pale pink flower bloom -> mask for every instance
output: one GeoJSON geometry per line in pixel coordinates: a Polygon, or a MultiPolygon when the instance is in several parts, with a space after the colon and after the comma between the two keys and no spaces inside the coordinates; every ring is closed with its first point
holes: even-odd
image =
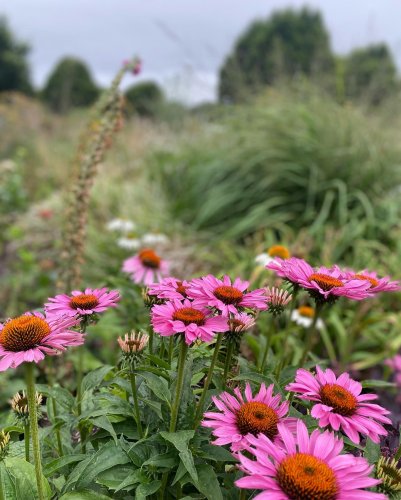
{"type": "Polygon", "coordinates": [[[151,310],[151,320],[154,331],[162,336],[170,336],[180,334],[185,335],[185,342],[189,345],[198,339],[207,342],[211,342],[214,338],[215,334],[219,332],[226,332],[228,329],[227,318],[220,316],[214,316],[212,312],[195,301],[185,300],[183,301],[173,300],[161,305],[154,305],[151,310]]]}
{"type": "Polygon", "coordinates": [[[349,279],[355,279],[365,281],[367,281],[371,286],[369,290],[370,293],[375,294],[381,292],[391,292],[400,290],[400,286],[398,281],[390,281],[390,277],[388,276],[381,278],[378,276],[376,272],[371,272],[366,269],[358,272],[352,270],[348,270],[347,275],[349,279]]]}
{"type": "Polygon", "coordinates": [[[241,333],[250,329],[255,325],[255,321],[254,317],[245,313],[238,313],[233,315],[229,318],[225,318],[227,319],[228,329],[231,333],[241,333]]]}
{"type": "Polygon", "coordinates": [[[173,277],[164,278],[160,283],[154,283],[149,285],[148,290],[148,295],[156,295],[160,299],[166,299],[170,300],[172,299],[183,300],[187,297],[186,290],[189,285],[189,282],[179,280],[173,277]]]}
{"type": "Polygon", "coordinates": [[[280,289],[276,287],[267,287],[265,290],[269,307],[284,307],[292,300],[292,295],[287,291],[283,289],[280,289]]]}
{"type": "Polygon", "coordinates": [[[295,258],[291,258],[281,262],[279,267],[276,263],[270,263],[267,267],[276,271],[279,276],[305,289],[319,297],[325,300],[335,297],[344,296],[350,299],[357,300],[362,300],[372,295],[369,290],[371,286],[369,281],[357,279],[350,279],[349,275],[337,266],[329,268],[322,266],[318,268],[314,268],[302,259],[295,258]]]}
{"type": "Polygon", "coordinates": [[[201,304],[208,307],[213,307],[218,309],[226,316],[240,312],[241,308],[245,308],[265,310],[267,307],[267,300],[264,289],[258,289],[253,291],[247,292],[249,282],[238,278],[232,283],[228,276],[224,276],[222,280],[212,275],[209,275],[201,278],[192,280],[187,290],[188,297],[194,298],[201,304]]]}
{"type": "Polygon", "coordinates": [[[369,477],[373,469],[365,458],[354,456],[350,454],[340,454],[343,449],[343,441],[327,431],[322,433],[318,430],[313,431],[309,436],[306,426],[302,421],[298,419],[296,434],[292,433],[285,424],[278,424],[279,436],[284,444],[281,448],[264,435],[255,436],[249,436],[248,440],[250,445],[247,449],[257,460],[253,460],[239,453],[240,467],[246,475],[235,482],[239,488],[263,490],[253,500],[260,500],[327,499],[334,500],[386,500],[386,495],[364,490],[380,483],[380,480],[369,477]]]}
{"type": "Polygon", "coordinates": [[[136,332],[132,331],[130,334],[126,333],[124,339],[120,336],[117,341],[122,351],[127,354],[136,354],[142,352],[148,343],[149,339],[148,335],[140,332],[136,332]]]}
{"type": "Polygon", "coordinates": [[[33,362],[37,363],[43,360],[46,355],[56,355],[63,351],[68,347],[80,345],[84,343],[84,334],[69,329],[79,324],[79,318],[65,316],[61,317],[49,317],[37,312],[33,313],[27,313],[23,315],[9,320],[3,324],[0,324],[0,371],[4,371],[11,367],[14,368],[25,362],[33,362]]]}
{"type": "Polygon", "coordinates": [[[134,283],[148,285],[161,281],[168,273],[169,267],[169,263],[159,257],[154,250],[148,248],[142,250],[136,255],[125,260],[123,264],[123,271],[129,274],[134,283]]]}
{"type": "Polygon", "coordinates": [[[96,289],[87,288],[83,291],[73,290],[70,295],[62,294],[48,299],[49,302],[45,304],[45,311],[48,316],[74,316],[78,315],[85,316],[103,312],[112,307],[116,307],[120,297],[119,293],[116,289],[110,291],[106,288],[96,289]]]}
{"type": "Polygon", "coordinates": [[[317,419],[320,427],[325,427],[329,426],[336,431],[342,430],[349,438],[353,442],[357,444],[361,441],[359,433],[366,436],[376,443],[380,442],[380,436],[386,436],[387,432],[381,424],[391,424],[391,420],[386,417],[390,412],[377,404],[372,404],[368,402],[377,399],[377,395],[370,393],[362,393],[362,384],[350,378],[349,373],[343,373],[337,378],[331,369],[322,370],[317,365],[315,375],[304,369],[298,369],[296,375],[295,382],[289,384],[285,389],[297,393],[300,399],[314,401],[311,412],[311,416],[317,419]]]}
{"type": "Polygon", "coordinates": [[[234,390],[234,397],[225,391],[216,397],[211,397],[219,412],[206,412],[201,426],[212,428],[212,433],[217,439],[212,443],[221,446],[231,444],[231,451],[235,452],[244,449],[248,446],[248,436],[264,434],[270,437],[276,444],[280,444],[277,425],[281,422],[294,431],[297,419],[288,417],[289,401],[282,402],[279,394],[273,396],[273,383],[266,388],[265,384],[261,385],[258,393],[253,396],[250,385],[246,382],[245,391],[245,399],[237,386],[234,390]]]}

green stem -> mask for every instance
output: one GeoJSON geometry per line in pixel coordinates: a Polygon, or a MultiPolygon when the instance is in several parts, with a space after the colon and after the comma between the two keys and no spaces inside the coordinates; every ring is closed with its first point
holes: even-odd
{"type": "Polygon", "coordinates": [[[153,345],[154,333],[152,327],[149,332],[149,344],[148,342],[149,350],[149,354],[153,355],[153,345]]]}
{"type": "Polygon", "coordinates": [[[301,367],[303,366],[306,360],[307,356],[310,351],[312,347],[313,339],[316,328],[317,321],[319,317],[324,304],[317,302],[316,305],[315,312],[312,323],[306,332],[304,344],[304,348],[303,353],[298,366],[301,367]]]}
{"type": "Polygon", "coordinates": [[[160,338],[160,343],[159,358],[162,359],[163,359],[164,354],[165,350],[165,345],[164,340],[161,336],[160,338]]]}
{"type": "Polygon", "coordinates": [[[180,404],[183,384],[184,378],[184,372],[186,357],[188,350],[188,345],[186,344],[184,336],[182,336],[181,341],[181,345],[179,358],[178,363],[178,371],[177,376],[175,396],[171,412],[170,428],[169,429],[170,432],[175,432],[180,404]]]}
{"type": "Polygon", "coordinates": [[[57,425],[58,424],[57,419],[58,414],[56,402],[54,398],[52,398],[52,406],[54,418],[56,424],[56,430],[55,428],[56,436],[58,453],[61,458],[63,455],[63,449],[61,437],[61,433],[60,429],[57,425]]]}
{"type": "Polygon", "coordinates": [[[134,368],[131,368],[130,375],[130,379],[133,397],[135,414],[135,418],[137,422],[137,426],[139,437],[142,438],[143,436],[143,431],[140,416],[139,406],[138,401],[136,385],[136,380],[135,375],[134,368]]]}
{"type": "Polygon", "coordinates": [[[2,469],[0,466],[0,500],[5,500],[5,499],[3,491],[2,482],[2,469]]]}
{"type": "Polygon", "coordinates": [[[168,360],[170,367],[171,365],[172,357],[174,346],[174,335],[171,335],[169,339],[168,356],[168,360]]]}
{"type": "Polygon", "coordinates": [[[395,455],[394,454],[394,459],[398,462],[401,458],[401,444],[400,444],[395,455]]]}
{"type": "Polygon", "coordinates": [[[299,291],[299,286],[294,284],[293,288],[292,299],[291,301],[287,319],[287,325],[289,325],[291,321],[291,317],[296,305],[296,302],[299,291]]]}
{"type": "MultiPolygon", "coordinates": [[[[80,346],[78,349],[78,358],[77,381],[77,406],[78,416],[82,415],[82,386],[84,367],[84,347],[80,346]]],[[[80,434],[81,449],[82,453],[86,453],[85,437],[85,433],[83,430],[79,430],[80,434]]],[[[85,316],[81,321],[80,330],[83,335],[86,331],[87,323],[87,319],[85,316]]]]}
{"type": "Polygon", "coordinates": [[[227,381],[229,373],[231,366],[232,357],[234,348],[234,341],[229,338],[228,338],[226,355],[224,368],[223,383],[225,387],[227,382],[227,381]]]}
{"type": "Polygon", "coordinates": [[[35,393],[34,363],[30,362],[25,364],[26,368],[26,376],[27,392],[29,415],[34,461],[39,500],[44,500],[44,491],[42,477],[41,452],[40,449],[36,402],[35,393]]]}
{"type": "Polygon", "coordinates": [[[204,383],[203,389],[197,408],[195,416],[195,428],[197,428],[201,417],[206,396],[213,374],[216,362],[217,361],[219,352],[223,337],[223,333],[219,333],[217,337],[211,362],[206,379],[204,383]]]}
{"type": "Polygon", "coordinates": [[[30,462],[30,426],[29,422],[26,422],[24,426],[24,433],[25,453],[25,458],[27,462],[30,462]]]}
{"type": "Polygon", "coordinates": [[[273,336],[276,330],[276,324],[275,319],[272,315],[270,328],[268,331],[266,337],[266,344],[262,360],[259,371],[263,372],[266,362],[269,350],[271,346],[272,342],[273,336]]]}

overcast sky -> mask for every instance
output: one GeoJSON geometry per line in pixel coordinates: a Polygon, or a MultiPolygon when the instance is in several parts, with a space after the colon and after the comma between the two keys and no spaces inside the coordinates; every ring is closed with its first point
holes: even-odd
{"type": "Polygon", "coordinates": [[[392,50],[399,68],[401,68],[401,0],[311,0],[307,2],[299,0],[9,0],[4,0],[0,6],[0,14],[6,15],[14,32],[21,38],[29,42],[32,48],[30,56],[33,80],[38,87],[43,83],[55,63],[65,55],[78,56],[88,63],[98,83],[106,85],[111,79],[123,60],[137,53],[144,61],[142,79],[157,79],[173,97],[192,103],[215,98],[218,69],[239,34],[255,19],[267,17],[271,11],[289,6],[298,7],[306,4],[318,8],[322,13],[327,27],[331,35],[332,47],[336,53],[345,54],[352,48],[374,42],[386,41],[392,50]]]}

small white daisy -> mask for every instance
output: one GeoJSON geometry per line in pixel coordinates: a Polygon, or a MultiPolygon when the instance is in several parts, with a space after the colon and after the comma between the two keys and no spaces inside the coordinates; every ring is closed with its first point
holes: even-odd
{"type": "MultiPolygon", "coordinates": [[[[313,318],[315,314],[315,310],[309,306],[302,306],[292,312],[291,316],[291,320],[297,324],[306,328],[310,327],[313,321],[313,318]]],[[[323,329],[324,325],[323,321],[318,317],[316,324],[316,329],[323,329]]]]}

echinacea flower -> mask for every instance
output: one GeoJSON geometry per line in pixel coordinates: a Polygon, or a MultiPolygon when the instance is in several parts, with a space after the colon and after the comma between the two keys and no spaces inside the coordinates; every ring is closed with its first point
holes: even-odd
{"type": "Polygon", "coordinates": [[[288,291],[274,287],[270,288],[268,286],[265,290],[266,298],[267,296],[268,309],[272,314],[277,315],[282,313],[285,307],[292,299],[292,295],[288,291]]]}
{"type": "Polygon", "coordinates": [[[246,449],[257,459],[253,460],[239,453],[240,468],[247,475],[234,482],[239,488],[263,490],[255,496],[253,500],[385,500],[386,496],[382,494],[364,490],[380,483],[380,480],[369,477],[373,469],[365,458],[354,456],[350,454],[340,454],[343,448],[343,441],[327,431],[322,433],[316,429],[309,437],[306,425],[299,419],[295,435],[282,423],[278,423],[278,433],[283,443],[282,447],[278,446],[263,434],[257,437],[249,436],[248,440],[251,446],[246,449]]]}
{"type": "MultiPolygon", "coordinates": [[[[303,305],[291,312],[291,320],[297,324],[305,328],[309,328],[312,325],[314,316],[315,316],[316,312],[314,308],[306,305],[303,305]]],[[[325,326],[323,322],[319,317],[316,321],[315,327],[320,330],[325,326]]]]}
{"type": "Polygon", "coordinates": [[[48,316],[77,316],[75,315],[85,316],[103,312],[112,307],[116,307],[120,297],[119,293],[116,289],[110,291],[106,288],[96,289],[86,288],[83,292],[78,290],[72,291],[70,295],[63,294],[55,296],[54,298],[48,298],[49,302],[45,304],[45,310],[48,316]]]}
{"type": "Polygon", "coordinates": [[[161,257],[152,249],[148,248],[142,250],[136,255],[125,260],[123,264],[123,271],[129,274],[134,283],[149,285],[156,282],[160,282],[168,273],[169,265],[166,261],[162,260],[161,257]]]}
{"type": "Polygon", "coordinates": [[[350,279],[348,274],[336,266],[328,268],[322,266],[315,269],[302,259],[294,258],[289,259],[278,263],[279,258],[267,265],[267,267],[276,271],[277,274],[290,282],[307,290],[312,295],[315,300],[322,301],[334,300],[341,296],[356,300],[362,300],[370,296],[370,290],[371,284],[366,280],[354,279],[350,279]]]}
{"type": "Polygon", "coordinates": [[[26,314],[9,320],[3,324],[0,324],[0,371],[6,371],[9,367],[14,368],[25,362],[33,362],[37,363],[44,359],[45,355],[56,355],[65,350],[67,347],[80,345],[84,343],[84,338],[83,334],[69,329],[79,324],[79,319],[74,317],[65,316],[61,317],[47,317],[40,313],[36,312],[26,314]]]}
{"type": "Polygon", "coordinates": [[[170,300],[175,299],[180,300],[184,300],[187,296],[186,290],[190,283],[186,281],[181,281],[173,277],[169,277],[165,278],[159,283],[150,284],[147,291],[148,294],[157,296],[157,298],[170,300]]]}
{"type": "Polygon", "coordinates": [[[117,341],[122,351],[127,354],[137,354],[142,352],[148,343],[149,339],[149,335],[139,332],[135,332],[133,331],[129,334],[125,334],[124,340],[120,335],[117,341]]]}
{"type": "Polygon", "coordinates": [[[151,320],[154,331],[158,333],[162,336],[170,336],[178,334],[183,334],[185,338],[185,342],[189,345],[198,339],[207,342],[212,342],[216,333],[227,331],[228,327],[227,322],[227,318],[220,316],[214,316],[212,312],[201,304],[186,299],[183,301],[173,300],[161,305],[156,305],[151,308],[151,320]]]}
{"type": "Polygon", "coordinates": [[[122,237],[117,240],[117,246],[124,249],[129,250],[136,250],[140,248],[141,246],[141,241],[136,237],[131,237],[129,235],[122,237]]]}
{"type": "MultiPolygon", "coordinates": [[[[26,421],[29,419],[29,415],[28,400],[27,396],[23,390],[22,393],[16,393],[10,401],[9,400],[12,410],[18,420],[26,421]]],[[[43,399],[41,393],[35,392],[35,401],[37,409],[37,414],[43,399]]]]}
{"type": "Polygon", "coordinates": [[[217,439],[212,443],[221,446],[231,444],[231,451],[236,452],[247,447],[249,435],[257,436],[262,433],[267,436],[277,444],[278,432],[278,426],[280,422],[295,431],[296,419],[288,417],[289,401],[282,402],[279,394],[273,395],[273,384],[267,387],[262,383],[259,392],[253,396],[250,385],[246,382],[244,398],[238,386],[234,390],[234,397],[225,391],[218,396],[212,396],[213,403],[220,412],[206,412],[201,426],[212,428],[212,433],[217,439]]]}
{"type": "Polygon", "coordinates": [[[343,373],[337,378],[331,369],[322,370],[317,365],[315,375],[304,369],[298,369],[296,375],[295,382],[289,384],[285,389],[296,393],[300,399],[313,401],[311,416],[317,419],[320,427],[330,426],[335,431],[342,430],[353,443],[360,444],[360,434],[367,436],[377,444],[380,440],[380,436],[386,436],[387,432],[381,424],[390,424],[391,420],[386,417],[390,412],[379,405],[368,402],[377,399],[377,395],[370,393],[361,394],[362,388],[360,383],[350,378],[349,373],[343,373]]]}
{"type": "Polygon", "coordinates": [[[247,292],[249,282],[238,278],[232,283],[228,276],[224,276],[222,280],[212,275],[209,275],[201,278],[192,280],[187,290],[187,296],[196,299],[198,303],[208,307],[214,307],[222,312],[226,316],[240,312],[241,308],[259,309],[263,310],[267,308],[267,301],[264,289],[259,289],[247,292]]]}
{"type": "Polygon", "coordinates": [[[383,482],[381,482],[380,489],[384,491],[390,495],[395,495],[396,493],[401,491],[401,468],[397,459],[388,457],[381,456],[379,460],[376,465],[376,477],[383,482]]]}
{"type": "Polygon", "coordinates": [[[254,317],[245,313],[238,313],[233,315],[227,319],[228,329],[228,334],[241,334],[245,331],[249,330],[255,325],[255,321],[254,317]]]}
{"type": "Polygon", "coordinates": [[[390,281],[390,277],[388,276],[382,278],[378,277],[377,272],[371,272],[367,270],[363,270],[358,272],[350,271],[348,273],[348,278],[351,279],[365,281],[369,282],[370,284],[369,292],[375,294],[381,292],[391,292],[400,290],[400,286],[398,281],[390,281]]]}
{"type": "Polygon", "coordinates": [[[107,229],[110,231],[115,231],[123,233],[127,233],[131,232],[136,228],[136,224],[132,221],[127,219],[116,218],[111,220],[107,223],[107,229]]]}
{"type": "Polygon", "coordinates": [[[291,256],[289,250],[285,246],[279,245],[273,245],[264,253],[258,254],[255,258],[255,263],[261,266],[265,267],[277,257],[284,260],[289,259],[291,256]]]}

